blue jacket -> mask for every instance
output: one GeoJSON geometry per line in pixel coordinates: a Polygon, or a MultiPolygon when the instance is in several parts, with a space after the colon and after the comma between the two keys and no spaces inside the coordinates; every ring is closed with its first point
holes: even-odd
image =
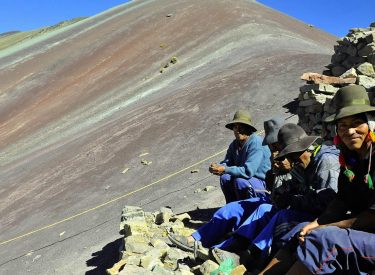
{"type": "Polygon", "coordinates": [[[240,151],[239,148],[239,141],[235,140],[229,145],[225,159],[220,163],[225,166],[225,173],[229,174],[233,176],[247,179],[255,177],[264,181],[266,173],[271,167],[271,163],[270,161],[271,153],[268,146],[262,146],[262,138],[258,135],[254,133],[248,139],[240,151]]]}

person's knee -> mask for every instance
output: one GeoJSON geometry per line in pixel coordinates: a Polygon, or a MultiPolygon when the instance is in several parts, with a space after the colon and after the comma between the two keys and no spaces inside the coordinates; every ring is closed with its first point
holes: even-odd
{"type": "Polygon", "coordinates": [[[332,226],[327,226],[329,227],[324,227],[315,229],[310,232],[309,237],[312,238],[318,238],[324,241],[324,240],[327,241],[336,238],[340,235],[341,235],[343,231],[336,227],[332,226]]]}
{"type": "Polygon", "coordinates": [[[220,184],[222,185],[227,183],[231,181],[231,175],[227,174],[224,174],[220,176],[220,184]]]}
{"type": "Polygon", "coordinates": [[[248,180],[241,178],[235,178],[234,181],[234,186],[239,190],[247,189],[251,187],[248,180]]]}
{"type": "Polygon", "coordinates": [[[231,202],[222,207],[216,212],[214,216],[217,218],[231,219],[232,218],[237,217],[241,217],[243,210],[238,200],[233,202],[231,202]]]}
{"type": "Polygon", "coordinates": [[[257,209],[258,212],[266,212],[270,211],[273,207],[272,205],[268,203],[264,203],[264,204],[259,205],[257,209]]]}

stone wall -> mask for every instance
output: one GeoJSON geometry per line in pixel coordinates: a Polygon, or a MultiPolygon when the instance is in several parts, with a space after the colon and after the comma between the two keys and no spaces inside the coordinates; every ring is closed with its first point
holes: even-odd
{"type": "Polygon", "coordinates": [[[327,70],[323,71],[322,74],[314,73],[304,73],[300,78],[306,81],[306,84],[300,88],[298,114],[300,126],[305,129],[308,134],[317,135],[322,135],[327,141],[331,140],[334,134],[334,125],[327,125],[322,122],[326,117],[334,113],[335,107],[332,102],[332,99],[337,90],[341,87],[352,84],[358,84],[364,86],[368,92],[371,101],[374,106],[375,78],[375,73],[374,69],[375,63],[375,22],[368,28],[358,28],[350,29],[348,35],[337,41],[337,43],[334,47],[334,53],[331,59],[331,64],[327,65],[327,70]]]}
{"type": "MultiPolygon", "coordinates": [[[[125,206],[122,211],[121,217],[120,232],[123,236],[122,246],[119,249],[119,261],[111,268],[107,270],[107,274],[112,275],[143,274],[182,275],[193,275],[195,274],[208,275],[218,270],[221,266],[208,256],[208,250],[202,247],[198,248],[198,255],[184,251],[174,246],[167,238],[168,231],[178,235],[187,236],[191,235],[195,231],[191,227],[191,225],[200,226],[204,221],[192,220],[188,213],[183,213],[176,216],[169,207],[161,207],[160,211],[152,212],[144,212],[142,208],[135,206],[125,206]],[[185,227],[185,223],[190,225],[185,227]]],[[[232,270],[230,275],[242,275],[246,272],[246,268],[242,265],[238,265],[232,270]]]]}

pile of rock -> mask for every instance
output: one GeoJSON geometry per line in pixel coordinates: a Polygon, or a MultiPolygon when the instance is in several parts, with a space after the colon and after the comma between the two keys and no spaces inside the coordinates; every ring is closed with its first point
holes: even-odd
{"type": "MultiPolygon", "coordinates": [[[[124,236],[122,245],[119,252],[120,253],[119,262],[115,264],[112,268],[108,269],[107,273],[112,275],[117,274],[178,274],[182,275],[201,274],[209,274],[213,271],[219,268],[219,265],[211,260],[203,261],[199,259],[195,259],[193,253],[183,251],[177,248],[172,246],[167,237],[168,230],[177,234],[187,236],[191,235],[194,230],[185,226],[184,222],[194,223],[187,213],[175,215],[169,207],[162,207],[157,213],[143,212],[142,208],[133,206],[124,206],[121,217],[120,233],[124,236]]],[[[247,270],[241,266],[235,270],[230,274],[243,274],[247,270]]],[[[199,224],[199,221],[194,222],[199,224]]]]}
{"type": "Polygon", "coordinates": [[[372,104],[373,103],[375,88],[375,73],[374,69],[375,63],[375,22],[368,28],[359,28],[351,29],[347,36],[337,41],[338,44],[334,46],[334,53],[331,59],[331,64],[327,66],[328,70],[324,71],[323,74],[310,73],[306,73],[300,78],[308,83],[300,88],[298,115],[299,117],[299,123],[309,134],[318,135],[322,135],[325,139],[330,140],[334,136],[333,125],[323,125],[322,120],[333,113],[335,108],[331,102],[334,95],[339,88],[346,85],[357,84],[364,86],[369,93],[372,104]]]}

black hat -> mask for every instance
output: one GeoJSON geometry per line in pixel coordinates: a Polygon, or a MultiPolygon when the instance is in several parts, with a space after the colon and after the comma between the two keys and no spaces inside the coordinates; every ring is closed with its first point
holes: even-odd
{"type": "Polygon", "coordinates": [[[308,136],[304,130],[299,126],[295,124],[289,123],[281,127],[278,133],[278,142],[282,149],[275,159],[275,160],[279,160],[288,155],[292,153],[305,151],[307,149],[316,141],[322,137],[316,136],[308,136]]]}
{"type": "Polygon", "coordinates": [[[275,143],[278,141],[277,137],[279,129],[284,125],[285,121],[283,118],[279,117],[274,117],[276,118],[271,118],[270,120],[264,121],[264,126],[265,136],[263,141],[263,145],[267,145],[275,143]]]}

